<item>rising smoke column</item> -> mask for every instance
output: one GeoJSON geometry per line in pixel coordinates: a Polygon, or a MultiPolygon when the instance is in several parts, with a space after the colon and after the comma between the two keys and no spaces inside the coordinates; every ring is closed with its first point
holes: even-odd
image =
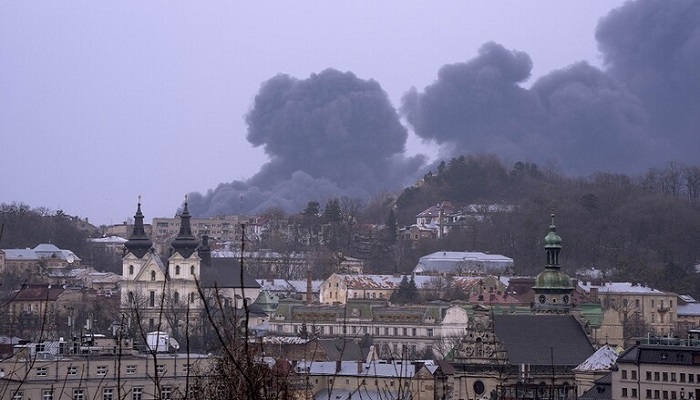
{"type": "Polygon", "coordinates": [[[619,8],[610,12],[599,24],[596,35],[608,72],[619,80],[625,83],[630,90],[641,99],[649,116],[652,133],[665,144],[664,149],[669,157],[686,162],[697,163],[697,152],[700,147],[700,2],[693,0],[666,1],[660,0],[629,2],[619,8]]]}
{"type": "Polygon", "coordinates": [[[270,159],[259,172],[247,181],[222,184],[205,195],[194,194],[190,199],[190,208],[195,215],[207,215],[260,212],[274,206],[281,207],[289,212],[299,212],[308,201],[314,200],[323,203],[330,197],[348,196],[365,198],[381,190],[397,189],[410,181],[423,163],[423,157],[403,158],[407,133],[387,95],[376,81],[357,78],[354,74],[328,69],[303,80],[280,74],[263,83],[246,118],[248,129],[247,140],[255,146],[262,146],[270,159]]]}

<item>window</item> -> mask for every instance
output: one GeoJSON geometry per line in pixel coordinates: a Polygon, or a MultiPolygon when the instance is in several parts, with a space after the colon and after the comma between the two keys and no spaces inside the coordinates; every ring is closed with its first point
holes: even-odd
{"type": "Polygon", "coordinates": [[[172,388],[169,386],[165,386],[161,388],[161,400],[167,400],[171,399],[172,388]]]}
{"type": "Polygon", "coordinates": [[[160,364],[156,366],[156,369],[157,373],[161,374],[165,372],[165,366],[162,364],[160,364]]]}
{"type": "Polygon", "coordinates": [[[74,389],[73,391],[73,395],[72,399],[75,400],[85,400],[85,393],[84,389],[74,389]]]}
{"type": "Polygon", "coordinates": [[[673,372],[669,375],[671,376],[671,380],[672,382],[676,382],[677,381],[676,378],[676,373],[673,373],[673,372]]]}
{"type": "Polygon", "coordinates": [[[672,400],[677,398],[676,395],[677,397],[677,392],[675,391],[671,391],[671,398],[672,400]]]}
{"type": "Polygon", "coordinates": [[[685,382],[686,375],[684,374],[686,373],[679,373],[679,381],[681,382],[685,382]]]}
{"type": "Polygon", "coordinates": [[[648,389],[646,391],[646,398],[651,398],[652,396],[652,390],[648,389]]]}
{"type": "Polygon", "coordinates": [[[133,275],[134,273],[134,267],[133,265],[129,265],[129,275],[133,275]]]}
{"type": "Polygon", "coordinates": [[[77,367],[75,366],[68,366],[67,369],[67,375],[71,376],[72,375],[76,375],[77,373],[77,367]]]}
{"type": "Polygon", "coordinates": [[[403,336],[407,336],[408,335],[407,330],[408,332],[408,328],[403,328],[403,336]]]}
{"type": "Polygon", "coordinates": [[[193,264],[190,268],[190,271],[191,275],[195,275],[195,267],[193,264]]]}
{"type": "Polygon", "coordinates": [[[190,296],[190,302],[191,304],[195,303],[195,292],[191,292],[193,293],[190,293],[189,298],[190,296]]]}
{"type": "Polygon", "coordinates": [[[100,365],[98,366],[97,367],[97,375],[106,375],[107,371],[107,366],[105,365],[100,365]]]}
{"type": "Polygon", "coordinates": [[[155,305],[155,291],[150,291],[149,294],[149,305],[150,307],[154,307],[155,305]]]}
{"type": "Polygon", "coordinates": [[[53,389],[43,389],[42,392],[42,400],[53,400],[53,389]]]}
{"type": "Polygon", "coordinates": [[[637,398],[638,396],[637,390],[636,388],[632,388],[631,391],[631,397],[633,398],[637,398]]]}
{"type": "Polygon", "coordinates": [[[175,291],[177,292],[174,292],[173,296],[173,300],[175,304],[179,303],[179,292],[175,291]]]}
{"type": "Polygon", "coordinates": [[[42,377],[47,376],[47,368],[45,367],[38,367],[36,370],[36,375],[42,377]]]}
{"type": "Polygon", "coordinates": [[[412,336],[416,336],[417,334],[417,330],[416,328],[412,328],[412,336]]]}
{"type": "Polygon", "coordinates": [[[666,382],[667,380],[668,382],[668,374],[667,372],[663,372],[662,375],[662,381],[666,382]]]}
{"type": "Polygon", "coordinates": [[[640,307],[640,301],[641,300],[637,299],[635,301],[635,307],[638,308],[640,307]]]}
{"type": "Polygon", "coordinates": [[[180,275],[180,267],[181,266],[177,265],[175,267],[175,275],[180,275]]]}
{"type": "Polygon", "coordinates": [[[15,391],[12,397],[12,400],[23,400],[23,391],[15,391]]]}
{"type": "Polygon", "coordinates": [[[182,368],[182,372],[185,373],[189,373],[191,369],[191,364],[184,364],[182,368]]]}
{"type": "Polygon", "coordinates": [[[114,389],[112,388],[105,388],[104,390],[103,388],[103,393],[102,400],[114,400],[114,389]]]}
{"type": "Polygon", "coordinates": [[[637,378],[637,371],[635,370],[631,370],[631,378],[632,380],[636,380],[637,378]]]}
{"type": "Polygon", "coordinates": [[[623,370],[625,369],[621,370],[621,375],[622,373],[621,378],[623,379],[627,379],[627,370],[623,370]]]}
{"type": "Polygon", "coordinates": [[[399,332],[397,327],[395,327],[394,326],[393,331],[394,336],[398,336],[399,335],[398,331],[399,332]]]}
{"type": "Polygon", "coordinates": [[[136,372],[136,365],[127,365],[126,368],[126,374],[135,374],[136,372]]]}
{"type": "Polygon", "coordinates": [[[629,389],[625,388],[620,389],[622,390],[622,397],[628,397],[628,390],[629,389]]]}
{"type": "Polygon", "coordinates": [[[650,371],[646,371],[646,380],[648,380],[648,381],[652,380],[652,372],[650,371]]]}
{"type": "Polygon", "coordinates": [[[688,374],[688,381],[689,383],[693,383],[694,381],[694,374],[688,374]]]}
{"type": "Polygon", "coordinates": [[[660,372],[656,371],[655,373],[654,371],[654,379],[655,381],[659,381],[660,379],[660,372]]]}
{"type": "Polygon", "coordinates": [[[655,301],[653,298],[651,301],[651,307],[653,308],[655,305],[655,301]]]}
{"type": "Polygon", "coordinates": [[[663,399],[667,399],[669,398],[668,396],[668,392],[669,391],[665,390],[663,391],[662,392],[662,397],[663,399]]]}
{"type": "Polygon", "coordinates": [[[429,337],[433,337],[434,333],[433,335],[433,330],[434,329],[430,328],[428,329],[427,330],[427,336],[429,337]]]}
{"type": "Polygon", "coordinates": [[[143,388],[139,387],[136,387],[132,388],[132,400],[143,400],[143,388]]]}
{"type": "Polygon", "coordinates": [[[134,293],[130,291],[129,293],[128,291],[128,299],[129,303],[134,303],[134,293]]]}
{"type": "Polygon", "coordinates": [[[654,390],[654,397],[655,399],[659,399],[660,397],[660,391],[658,390],[654,390]]]}
{"type": "Polygon", "coordinates": [[[150,275],[150,279],[151,281],[155,281],[156,279],[156,273],[155,271],[151,271],[150,275]]]}

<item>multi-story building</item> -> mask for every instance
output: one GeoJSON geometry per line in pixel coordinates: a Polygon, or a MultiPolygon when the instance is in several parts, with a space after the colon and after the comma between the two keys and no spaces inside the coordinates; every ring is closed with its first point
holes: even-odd
{"type": "Polygon", "coordinates": [[[628,349],[618,357],[617,364],[612,370],[612,400],[637,399],[667,399],[671,400],[696,399],[700,398],[700,350],[697,340],[653,340],[640,340],[638,344],[628,349]]]}
{"type": "Polygon", "coordinates": [[[367,300],[350,300],[346,305],[307,305],[291,300],[281,300],[276,311],[269,319],[270,334],[292,336],[349,337],[359,340],[366,335],[371,336],[381,358],[400,358],[425,356],[444,358],[457,344],[465,334],[469,319],[467,311],[460,306],[443,303],[417,306],[390,306],[386,302],[367,300]]]}
{"type": "Polygon", "coordinates": [[[214,359],[206,355],[179,353],[133,353],[129,351],[124,353],[117,352],[110,354],[54,354],[44,353],[31,356],[24,352],[0,360],[0,398],[9,400],[52,399],[72,399],[76,400],[99,399],[109,400],[126,399],[160,399],[183,398],[196,389],[197,378],[205,376],[213,365],[214,359]]]}
{"type": "MultiPolygon", "coordinates": [[[[206,218],[191,218],[190,225],[192,232],[196,237],[200,237],[206,233],[214,243],[235,243],[240,241],[240,230],[242,224],[252,224],[246,227],[246,233],[254,233],[254,220],[252,217],[237,215],[229,215],[206,218]]],[[[152,223],[152,236],[155,243],[163,243],[173,238],[179,233],[181,226],[181,218],[178,216],[173,218],[153,218],[152,223]]]]}
{"type": "MultiPolygon", "coordinates": [[[[611,308],[617,311],[624,324],[643,326],[647,327],[646,331],[636,335],[642,336],[646,333],[662,336],[676,334],[677,302],[677,297],[675,293],[661,291],[644,285],[627,282],[607,282],[598,284],[580,281],[577,285],[587,292],[591,300],[598,302],[605,309],[611,308]]],[[[631,339],[627,336],[626,340],[631,339]]]]}
{"type": "Polygon", "coordinates": [[[70,250],[60,249],[52,244],[40,244],[33,248],[19,249],[4,249],[0,250],[0,271],[9,270],[26,270],[32,268],[58,268],[75,267],[80,265],[81,259],[70,250]]]}

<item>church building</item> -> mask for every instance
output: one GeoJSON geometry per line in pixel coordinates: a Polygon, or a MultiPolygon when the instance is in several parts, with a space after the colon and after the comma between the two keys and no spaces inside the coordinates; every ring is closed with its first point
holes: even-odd
{"type": "Polygon", "coordinates": [[[167,258],[163,258],[153,249],[153,243],[144,230],[144,218],[139,201],[134,219],[133,231],[124,247],[121,294],[122,314],[128,319],[131,330],[137,327],[141,332],[162,331],[181,338],[185,335],[196,335],[200,333],[198,323],[212,313],[220,314],[227,309],[235,315],[242,316],[260,293],[260,285],[243,269],[239,258],[212,258],[208,235],[202,235],[201,241],[192,234],[188,204],[186,199],[180,217],[180,232],[172,242],[167,258]]]}

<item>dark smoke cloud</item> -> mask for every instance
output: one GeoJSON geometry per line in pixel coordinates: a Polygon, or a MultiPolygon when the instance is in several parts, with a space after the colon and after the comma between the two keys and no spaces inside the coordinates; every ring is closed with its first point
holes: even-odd
{"type": "Polygon", "coordinates": [[[630,2],[609,13],[599,24],[596,35],[608,72],[627,85],[631,91],[641,99],[650,118],[651,131],[664,145],[665,152],[671,157],[688,162],[697,162],[697,152],[700,147],[700,2],[693,0],[666,1],[660,0],[630,2]]]}
{"type": "Polygon", "coordinates": [[[447,145],[448,156],[455,156],[470,152],[484,152],[495,153],[510,160],[556,161],[567,172],[587,173],[596,170],[628,171],[636,166],[629,161],[646,148],[649,138],[645,133],[646,115],[639,100],[611,76],[583,62],[555,71],[536,81],[529,90],[520,86],[530,75],[532,63],[528,54],[508,50],[496,43],[486,43],[480,50],[477,57],[467,62],[444,66],[439,72],[437,80],[421,93],[414,89],[408,92],[403,99],[402,111],[419,136],[447,145]]]}
{"type": "Polygon", "coordinates": [[[541,123],[544,111],[535,94],[518,86],[530,76],[532,65],[530,57],[522,52],[510,51],[495,43],[488,43],[482,46],[477,57],[469,62],[443,66],[438,73],[438,80],[420,93],[414,88],[404,96],[402,111],[419,136],[436,141],[441,144],[450,143],[451,152],[447,156],[498,150],[499,154],[506,156],[519,156],[521,152],[520,145],[525,139],[537,134],[537,128],[541,123]]]}
{"type": "MultiPolygon", "coordinates": [[[[402,99],[401,112],[418,136],[442,145],[444,158],[473,153],[495,153],[511,163],[520,160],[541,163],[557,162],[565,173],[586,174],[596,171],[635,173],[671,160],[696,164],[700,141],[700,2],[695,0],[647,0],[626,3],[602,19],[595,34],[605,63],[602,70],[581,61],[549,73],[527,87],[533,64],[527,53],[507,49],[496,43],[485,43],[473,60],[441,67],[435,82],[420,91],[412,88],[402,99]]],[[[411,182],[424,161],[423,157],[405,158],[403,154],[407,133],[379,84],[372,80],[362,80],[349,73],[327,70],[303,80],[280,74],[264,83],[246,119],[248,126],[248,139],[254,146],[262,146],[271,160],[249,181],[222,184],[205,195],[192,194],[190,210],[200,215],[261,211],[274,205],[295,213],[307,202],[345,195],[360,197],[411,182]]]]}
{"type": "Polygon", "coordinates": [[[263,84],[246,118],[248,126],[247,140],[255,146],[262,146],[270,160],[260,171],[246,182],[234,182],[220,185],[205,195],[191,195],[190,208],[196,215],[213,215],[238,212],[249,213],[260,212],[273,207],[280,207],[289,212],[299,212],[311,199],[323,203],[329,198],[346,196],[363,198],[384,189],[396,189],[410,182],[424,163],[424,157],[405,158],[403,154],[407,137],[406,128],[400,123],[397,111],[391,104],[387,95],[376,81],[359,79],[353,74],[330,69],[301,80],[285,75],[277,75],[263,84]]]}

